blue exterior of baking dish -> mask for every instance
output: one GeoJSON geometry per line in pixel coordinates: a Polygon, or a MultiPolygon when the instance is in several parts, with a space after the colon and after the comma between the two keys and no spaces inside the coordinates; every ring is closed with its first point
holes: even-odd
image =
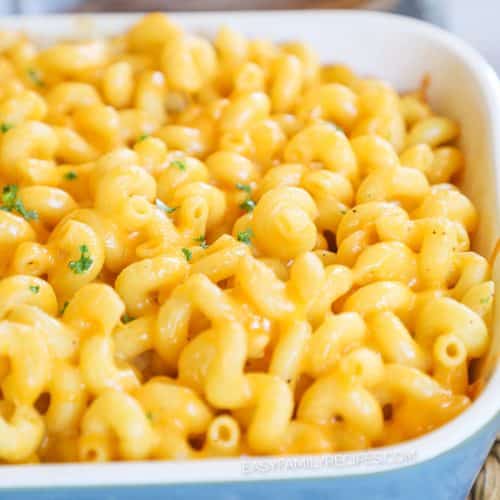
{"type": "MultiPolygon", "coordinates": [[[[247,481],[206,483],[200,482],[188,484],[107,486],[103,487],[94,487],[37,488],[0,490],[0,499],[5,500],[61,500],[65,499],[78,500],[136,500],[142,498],[150,500],[162,500],[166,498],[173,500],[252,500],[272,498],[285,498],[289,500],[309,500],[313,498],[330,498],[338,500],[351,500],[359,498],[368,498],[372,500],[463,500],[470,489],[477,473],[485,459],[500,425],[500,419],[497,417],[475,434],[459,445],[433,459],[390,471],[340,477],[326,477],[310,479],[294,479],[292,471],[288,479],[251,480],[247,481]]],[[[285,464],[284,467],[294,468],[293,463],[285,464]]]]}

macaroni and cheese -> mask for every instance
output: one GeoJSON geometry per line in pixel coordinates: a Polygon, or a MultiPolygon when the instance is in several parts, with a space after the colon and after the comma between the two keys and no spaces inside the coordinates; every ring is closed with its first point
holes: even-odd
{"type": "Polygon", "coordinates": [[[453,418],[471,404],[470,364],[487,352],[494,287],[487,260],[470,249],[478,217],[474,205],[454,184],[465,163],[457,143],[459,124],[435,113],[426,101],[425,88],[402,95],[383,81],[361,77],[342,65],[322,65],[308,44],[252,40],[224,26],[212,41],[184,31],[165,15],[157,12],[144,17],[126,33],[114,38],[71,42],[39,47],[21,32],[0,32],[0,464],[20,463],[200,458],[271,454],[319,453],[379,447],[420,436],[453,418]]]}

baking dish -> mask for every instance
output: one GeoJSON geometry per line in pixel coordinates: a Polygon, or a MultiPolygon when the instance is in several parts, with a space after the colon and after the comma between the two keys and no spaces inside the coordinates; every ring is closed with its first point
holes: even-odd
{"type": "MultiPolygon", "coordinates": [[[[4,466],[0,467],[0,498],[149,498],[162,498],[168,495],[175,498],[265,498],[277,495],[294,499],[315,495],[343,499],[359,498],[365,495],[375,499],[452,499],[465,497],[500,425],[500,370],[497,363],[500,346],[498,319],[494,323],[494,337],[489,354],[478,370],[484,389],[472,406],[456,419],[439,429],[422,437],[399,445],[363,452],[310,456],[230,459],[181,462],[118,463],[101,465],[70,465],[4,466]]],[[[494,280],[499,286],[500,262],[496,262],[496,245],[499,232],[499,191],[500,147],[494,141],[500,134],[500,88],[495,74],[476,52],[454,37],[424,23],[386,14],[348,12],[303,11],[297,12],[182,14],[173,16],[190,30],[210,35],[222,24],[229,24],[247,35],[281,40],[300,39],[312,44],[324,62],[345,62],[361,73],[387,79],[400,90],[415,89],[426,74],[430,76],[429,99],[437,110],[460,121],[462,129],[461,142],[468,163],[461,187],[477,206],[481,217],[473,246],[484,255],[492,257],[494,280]]],[[[42,41],[54,38],[79,38],[117,33],[132,23],[139,15],[91,15],[0,18],[0,27],[21,28],[42,41]]],[[[498,300],[495,305],[496,319],[500,315],[498,300]]]]}

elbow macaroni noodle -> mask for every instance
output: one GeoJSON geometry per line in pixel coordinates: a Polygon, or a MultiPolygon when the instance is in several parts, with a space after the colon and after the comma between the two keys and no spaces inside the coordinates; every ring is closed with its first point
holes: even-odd
{"type": "Polygon", "coordinates": [[[246,454],[320,453],[377,447],[413,438],[446,422],[470,405],[470,363],[487,353],[494,287],[487,261],[469,248],[478,218],[473,204],[453,184],[465,161],[456,143],[460,127],[452,119],[436,115],[426,102],[423,91],[400,95],[384,82],[359,77],[342,65],[322,66],[308,44],[250,40],[224,26],[212,42],[186,33],[162,13],[146,15],[123,36],[98,41],[57,43],[40,49],[21,33],[0,33],[0,463],[11,463],[202,458],[246,454]]]}

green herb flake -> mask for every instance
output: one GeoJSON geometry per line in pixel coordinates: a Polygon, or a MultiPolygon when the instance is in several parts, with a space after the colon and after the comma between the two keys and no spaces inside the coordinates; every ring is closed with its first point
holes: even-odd
{"type": "Polygon", "coordinates": [[[20,215],[27,221],[34,220],[38,219],[38,213],[33,210],[27,210],[24,206],[23,202],[18,198],[18,193],[19,189],[17,185],[11,184],[3,187],[1,198],[3,203],[0,209],[8,212],[12,212],[16,211],[20,215]]]}
{"type": "Polygon", "coordinates": [[[340,132],[345,134],[345,132],[343,128],[337,124],[333,122],[331,122],[331,123],[336,130],[340,132]]]}
{"type": "Polygon", "coordinates": [[[237,240],[244,243],[248,245],[251,243],[251,239],[254,235],[252,230],[253,229],[249,228],[245,231],[241,231],[237,233],[237,240]]]}
{"type": "Polygon", "coordinates": [[[242,209],[247,212],[252,212],[254,209],[256,205],[256,203],[251,199],[247,199],[239,205],[241,209],[242,209]]]}
{"type": "Polygon", "coordinates": [[[152,422],[153,420],[153,415],[151,411],[148,411],[146,414],[146,418],[147,416],[148,420],[152,422]]]}
{"type": "Polygon", "coordinates": [[[188,262],[192,259],[192,253],[190,249],[186,248],[182,248],[181,250],[185,257],[188,262]]]}
{"type": "Polygon", "coordinates": [[[69,301],[65,301],[63,305],[60,310],[60,314],[61,316],[64,315],[65,312],[69,304],[69,301]]]}
{"type": "Polygon", "coordinates": [[[250,194],[252,190],[251,186],[247,184],[238,183],[235,185],[236,189],[243,191],[249,194],[250,194]]]}
{"type": "Polygon", "coordinates": [[[179,170],[184,171],[186,170],[186,165],[184,161],[180,160],[175,160],[171,162],[170,165],[171,166],[177,167],[179,170]]]}
{"type": "Polygon", "coordinates": [[[2,133],[6,133],[7,132],[14,127],[14,125],[4,122],[0,124],[0,130],[2,133]]]}
{"type": "Polygon", "coordinates": [[[34,210],[26,210],[24,206],[20,200],[19,200],[16,205],[16,209],[21,216],[27,221],[33,220],[37,220],[38,218],[38,213],[34,210]]]}
{"type": "Polygon", "coordinates": [[[130,322],[135,320],[137,318],[128,315],[126,312],[121,318],[122,323],[126,324],[130,322]]]}
{"type": "Polygon", "coordinates": [[[137,142],[141,142],[143,141],[149,137],[150,137],[150,134],[144,133],[142,134],[138,137],[136,142],[139,143],[137,142]]]}
{"type": "Polygon", "coordinates": [[[64,178],[69,181],[72,181],[78,178],[78,174],[74,171],[70,170],[72,171],[69,171],[64,174],[64,178]]]}
{"type": "Polygon", "coordinates": [[[89,251],[87,245],[82,245],[79,247],[80,253],[80,257],[78,261],[69,261],[68,267],[76,274],[82,274],[89,270],[92,265],[93,260],[90,256],[89,251]]]}
{"type": "Polygon", "coordinates": [[[32,81],[34,84],[41,87],[45,85],[39,74],[34,68],[29,68],[27,71],[28,76],[32,81]]]}
{"type": "Polygon", "coordinates": [[[491,298],[490,296],[486,296],[488,297],[484,297],[480,299],[480,303],[483,304],[488,304],[491,298]]]}
{"type": "Polygon", "coordinates": [[[200,247],[204,249],[208,248],[208,243],[207,243],[205,235],[202,235],[197,238],[194,238],[193,242],[194,241],[200,244],[200,247]]]}
{"type": "Polygon", "coordinates": [[[170,214],[176,211],[178,207],[171,207],[164,203],[164,202],[157,198],[155,202],[156,207],[160,209],[165,212],[165,213],[170,214]]]}
{"type": "Polygon", "coordinates": [[[31,285],[29,288],[30,291],[34,294],[38,294],[40,290],[40,286],[38,285],[31,285]]]}
{"type": "Polygon", "coordinates": [[[12,207],[12,209],[14,209],[14,205],[17,199],[18,191],[19,189],[17,185],[11,184],[4,186],[4,187],[2,191],[2,201],[5,207],[12,207]]]}

